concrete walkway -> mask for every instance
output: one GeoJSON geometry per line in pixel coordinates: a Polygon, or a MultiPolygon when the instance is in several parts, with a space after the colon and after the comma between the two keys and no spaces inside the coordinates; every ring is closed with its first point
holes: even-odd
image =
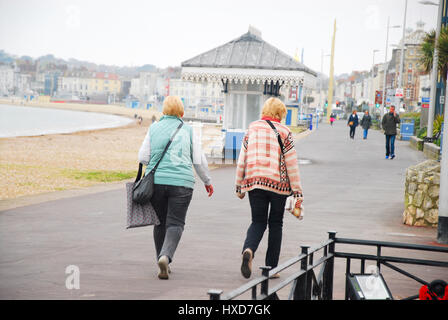
{"type": "MultiPolygon", "coordinates": [[[[234,196],[234,166],[212,171],[216,194],[209,200],[202,185],[198,183],[188,213],[185,231],[172,265],[173,272],[169,281],[158,280],[154,246],[152,240],[152,227],[125,230],[126,205],[124,184],[110,190],[60,199],[0,212],[0,299],[208,299],[207,291],[212,288],[221,289],[227,292],[247,282],[240,274],[240,255],[247,228],[250,222],[250,210],[247,198],[240,200],[234,196]],[[80,290],[66,289],[66,268],[71,264],[80,268],[80,290]]],[[[405,169],[424,160],[423,154],[410,149],[407,142],[396,141],[396,160],[384,160],[384,135],[371,129],[368,140],[362,140],[360,128],[354,141],[349,139],[349,133],[344,121],[337,121],[333,127],[322,123],[318,130],[295,144],[300,158],[311,162],[300,166],[305,196],[305,218],[301,222],[289,215],[285,215],[283,242],[280,263],[300,253],[300,245],[316,246],[327,239],[327,230],[337,231],[339,237],[403,242],[435,245],[436,229],[408,227],[402,224],[405,169]]],[[[394,295],[399,298],[417,294],[420,284],[391,270],[384,270],[384,275],[394,295]]],[[[440,278],[448,280],[446,269],[410,266],[407,270],[428,281],[440,278]]],[[[345,261],[337,259],[335,270],[334,297],[340,300],[344,297],[345,261]]],[[[384,250],[383,254],[448,260],[447,255],[426,253],[398,252],[384,250]]],[[[257,268],[263,265],[266,246],[266,235],[254,260],[254,275],[260,274],[257,268]]],[[[289,287],[280,293],[281,298],[287,298],[289,287]]],[[[374,248],[362,251],[374,254],[374,248]]],[[[352,249],[341,245],[337,250],[352,249]]],[[[286,270],[278,281],[287,277],[286,270]]],[[[352,263],[354,271],[358,271],[356,263],[352,263]]]]}

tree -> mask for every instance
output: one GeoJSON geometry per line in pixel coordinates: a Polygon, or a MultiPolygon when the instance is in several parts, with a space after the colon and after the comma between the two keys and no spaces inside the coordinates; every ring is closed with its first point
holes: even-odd
{"type": "MultiPolygon", "coordinates": [[[[441,29],[437,45],[438,53],[439,57],[438,62],[438,70],[442,75],[443,82],[445,88],[445,83],[448,70],[448,27],[444,26],[441,29]]],[[[423,64],[425,72],[431,72],[433,64],[433,60],[435,43],[435,30],[426,33],[420,48],[422,54],[421,63],[423,64]]]]}

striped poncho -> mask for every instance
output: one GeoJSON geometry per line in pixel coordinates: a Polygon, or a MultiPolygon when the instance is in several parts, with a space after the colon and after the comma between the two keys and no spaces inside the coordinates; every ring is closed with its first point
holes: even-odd
{"type": "Polygon", "coordinates": [[[289,195],[302,196],[297,154],[295,149],[292,134],[288,127],[271,118],[262,118],[262,120],[258,120],[251,123],[246,134],[243,139],[236,172],[236,193],[243,193],[256,189],[261,189],[274,192],[278,194],[289,195]],[[281,152],[279,143],[276,134],[266,121],[266,119],[270,120],[275,126],[281,137],[284,147],[283,153],[281,152]]]}

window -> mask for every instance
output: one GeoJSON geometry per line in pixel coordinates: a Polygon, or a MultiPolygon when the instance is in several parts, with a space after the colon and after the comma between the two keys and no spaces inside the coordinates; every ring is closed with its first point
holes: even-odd
{"type": "Polygon", "coordinates": [[[411,95],[411,89],[406,89],[406,98],[409,99],[411,95]]]}
{"type": "Polygon", "coordinates": [[[411,83],[412,81],[412,75],[410,72],[408,75],[408,83],[411,83]]]}
{"type": "Polygon", "coordinates": [[[412,69],[412,63],[409,63],[408,69],[412,69]]]}

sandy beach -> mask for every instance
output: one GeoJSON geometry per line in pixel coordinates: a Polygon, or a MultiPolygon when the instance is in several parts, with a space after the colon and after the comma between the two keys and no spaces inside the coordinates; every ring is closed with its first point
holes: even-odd
{"type": "MultiPolygon", "coordinates": [[[[138,151],[153,117],[159,118],[161,114],[156,111],[124,108],[119,106],[105,105],[61,104],[30,103],[25,105],[30,106],[107,113],[133,118],[136,113],[144,119],[140,125],[136,121],[124,127],[77,132],[69,134],[56,134],[28,137],[0,138],[0,200],[11,200],[26,196],[34,195],[57,191],[78,189],[101,184],[109,184],[115,182],[134,178],[138,168],[138,151]]],[[[210,147],[221,134],[221,127],[213,124],[203,125],[203,148],[206,153],[210,153],[210,147]]],[[[11,104],[11,100],[0,100],[0,103],[11,104]]],[[[295,139],[308,134],[305,132],[295,139]]],[[[210,165],[211,169],[217,166],[210,165]]]]}
{"type": "MultiPolygon", "coordinates": [[[[153,117],[159,118],[161,114],[157,111],[133,109],[110,105],[100,105],[27,103],[26,106],[30,106],[114,114],[133,118],[136,113],[144,119],[140,125],[136,121],[131,124],[123,127],[107,129],[84,131],[68,134],[56,134],[28,137],[0,138],[0,200],[15,199],[20,197],[57,191],[77,189],[102,184],[131,179],[135,177],[138,167],[138,151],[153,117]]],[[[208,137],[214,134],[219,134],[220,130],[214,126],[204,127],[204,136],[208,137]]],[[[10,100],[0,100],[1,103],[12,105],[10,100]]]]}

